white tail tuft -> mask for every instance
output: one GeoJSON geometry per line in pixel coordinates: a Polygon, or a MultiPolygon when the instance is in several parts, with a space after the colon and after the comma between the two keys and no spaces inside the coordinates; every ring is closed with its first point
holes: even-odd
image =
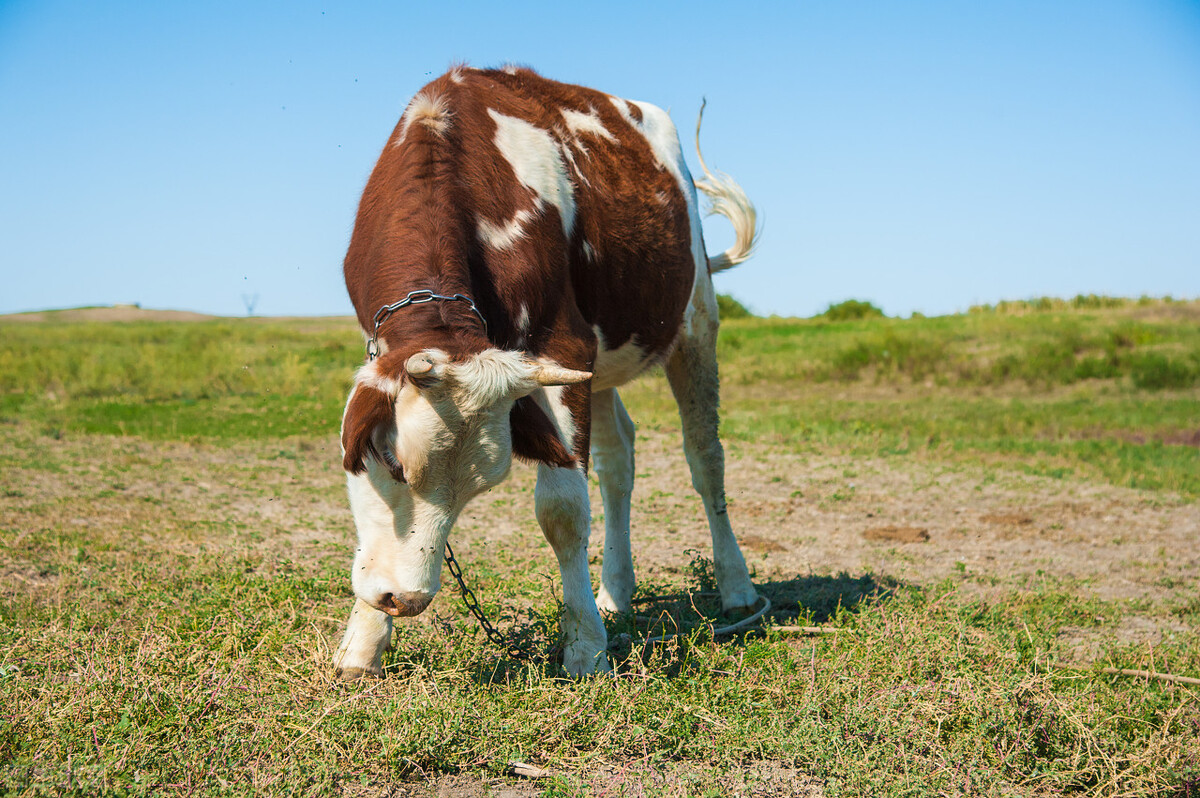
{"type": "Polygon", "coordinates": [[[733,225],[736,237],[735,244],[721,254],[709,257],[709,273],[713,274],[726,270],[743,262],[751,256],[758,242],[759,232],[756,209],[743,190],[732,178],[725,174],[715,174],[708,169],[700,149],[700,131],[706,99],[699,112],[696,130],[696,150],[704,175],[703,179],[693,181],[697,189],[706,195],[710,202],[709,215],[715,213],[725,216],[733,225]]]}

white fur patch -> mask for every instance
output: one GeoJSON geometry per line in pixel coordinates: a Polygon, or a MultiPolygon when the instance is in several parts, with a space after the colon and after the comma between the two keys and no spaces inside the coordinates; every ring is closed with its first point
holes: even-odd
{"type": "Polygon", "coordinates": [[[529,363],[521,352],[489,348],[451,368],[452,379],[459,386],[454,400],[464,414],[474,413],[506,399],[513,400],[527,388],[532,388],[529,363]]]}
{"type": "Polygon", "coordinates": [[[561,113],[568,130],[577,137],[587,134],[593,135],[611,142],[616,142],[615,138],[603,125],[597,112],[593,109],[586,113],[581,112],[570,109],[562,109],[561,113]]]}
{"type": "Polygon", "coordinates": [[[633,122],[628,102],[622,98],[611,96],[609,98],[612,104],[617,108],[618,112],[632,124],[637,124],[633,122]]]}
{"type": "Polygon", "coordinates": [[[411,126],[415,122],[419,122],[441,138],[449,129],[451,121],[451,113],[445,97],[436,94],[431,95],[423,91],[413,97],[405,111],[403,117],[400,134],[394,142],[394,146],[398,146],[403,143],[411,126]]]}
{"type": "Polygon", "coordinates": [[[609,349],[599,326],[593,328],[598,340],[598,349],[593,371],[592,389],[593,393],[622,385],[635,377],[647,368],[651,362],[651,358],[638,346],[635,336],[616,349],[609,349]]]}
{"type": "MultiPolygon", "coordinates": [[[[578,164],[573,148],[568,146],[560,147],[560,152],[564,159],[569,165],[578,180],[585,186],[590,186],[590,182],[583,173],[578,164]]],[[[578,140],[574,140],[574,144],[580,150],[581,154],[586,156],[586,150],[578,140]]]]}
{"type": "Polygon", "coordinates": [[[369,362],[358,369],[355,378],[355,384],[373,388],[394,397],[400,392],[400,381],[388,376],[378,374],[377,362],[369,362]]]}
{"type": "Polygon", "coordinates": [[[528,333],[529,330],[530,318],[527,306],[522,304],[516,321],[516,325],[519,331],[523,333],[528,333]]]}
{"type": "Polygon", "coordinates": [[[576,427],[574,419],[569,408],[562,399],[563,386],[551,386],[535,391],[532,396],[549,416],[561,439],[569,451],[573,450],[576,432],[576,427]]]}
{"type": "Polygon", "coordinates": [[[503,225],[496,225],[485,219],[478,219],[477,233],[480,241],[497,251],[505,251],[526,235],[525,224],[533,218],[533,213],[527,210],[519,210],[509,222],[503,225]]]}
{"type": "Polygon", "coordinates": [[[588,261],[594,263],[597,261],[597,255],[595,249],[589,242],[585,240],[582,245],[584,258],[588,261]]]}
{"type": "Polygon", "coordinates": [[[685,197],[694,192],[690,175],[683,158],[676,129],[668,114],[658,107],[648,103],[636,101],[628,101],[612,96],[611,101],[629,125],[639,132],[647,142],[659,166],[669,172],[677,181],[685,197]],[[631,102],[641,111],[642,118],[640,122],[633,117],[629,107],[631,102]]]}
{"type": "Polygon", "coordinates": [[[561,219],[564,235],[569,238],[574,227],[575,205],[572,186],[568,176],[562,152],[549,132],[520,119],[489,109],[489,113],[496,125],[495,146],[512,167],[519,182],[533,191],[540,203],[547,203],[557,208],[561,219]]]}

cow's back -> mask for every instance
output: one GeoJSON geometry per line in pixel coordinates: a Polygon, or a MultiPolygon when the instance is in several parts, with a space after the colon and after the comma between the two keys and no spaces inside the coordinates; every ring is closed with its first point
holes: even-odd
{"type": "Polygon", "coordinates": [[[555,335],[598,335],[597,382],[618,384],[665,354],[677,334],[698,269],[706,269],[691,178],[683,161],[675,129],[666,114],[656,107],[543,78],[527,69],[483,70],[456,68],[420,90],[406,111],[372,176],[375,188],[372,213],[385,219],[393,204],[411,215],[431,206],[454,217],[443,237],[460,236],[462,249],[452,257],[466,261],[477,298],[493,322],[492,337],[498,345],[540,352],[555,347],[555,335]],[[401,197],[416,192],[415,182],[437,183],[423,188],[425,200],[401,197]]]}

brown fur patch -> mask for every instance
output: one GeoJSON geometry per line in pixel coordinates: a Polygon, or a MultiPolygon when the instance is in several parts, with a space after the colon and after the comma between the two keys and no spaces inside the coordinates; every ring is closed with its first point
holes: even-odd
{"type": "Polygon", "coordinates": [[[364,460],[368,456],[388,468],[393,478],[400,482],[406,482],[402,467],[388,462],[379,450],[376,440],[384,424],[394,423],[395,403],[393,397],[373,387],[358,385],[345,411],[342,427],[342,443],[344,450],[343,467],[348,473],[361,474],[367,469],[364,460]]]}
{"type": "Polygon", "coordinates": [[[529,396],[517,400],[510,414],[513,451],[514,455],[527,462],[537,462],[556,467],[572,467],[576,465],[576,460],[564,445],[552,423],[541,408],[529,396]]]}

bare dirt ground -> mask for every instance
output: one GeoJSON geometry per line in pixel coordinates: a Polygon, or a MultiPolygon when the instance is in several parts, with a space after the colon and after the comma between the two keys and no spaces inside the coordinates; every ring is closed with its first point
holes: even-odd
{"type": "MultiPolygon", "coordinates": [[[[795,455],[775,448],[728,444],[728,497],[731,517],[757,584],[766,586],[812,575],[867,574],[922,586],[969,575],[959,589],[986,594],[994,583],[1006,587],[1047,578],[1073,580],[1077,588],[1104,599],[1162,599],[1194,592],[1200,579],[1200,504],[1159,493],[975,467],[938,465],[911,458],[874,459],[795,455]]],[[[53,470],[16,468],[3,475],[5,494],[0,500],[0,525],[17,530],[65,525],[104,531],[140,525],[163,546],[185,549],[214,544],[276,551],[297,562],[315,556],[348,556],[354,540],[335,439],[213,446],[125,439],[28,437],[9,429],[8,444],[35,448],[54,465],[53,470]],[[185,535],[172,535],[171,526],[203,521],[214,530],[210,539],[192,529],[185,535]],[[230,536],[228,528],[255,530],[230,536]]],[[[681,584],[695,555],[711,556],[708,532],[675,433],[639,432],[632,525],[638,581],[681,584]]],[[[510,480],[469,504],[452,538],[469,573],[471,559],[502,553],[505,560],[524,561],[556,577],[551,551],[538,531],[533,512],[534,470],[515,462],[510,480]]],[[[593,476],[593,551],[603,551],[603,510],[593,476]]],[[[0,563],[0,574],[12,579],[15,563],[0,563]]]]}
{"type": "MultiPolygon", "coordinates": [[[[883,459],[796,455],[777,448],[727,444],[729,509],[756,583],[767,593],[808,577],[843,573],[926,586],[951,578],[955,590],[979,595],[1039,585],[1042,580],[1068,580],[1073,589],[1111,600],[1147,600],[1152,604],[1195,596],[1200,578],[1200,505],[1167,495],[1086,482],[1024,475],[1000,469],[935,464],[911,457],[883,459]]],[[[350,562],[354,533],[345,499],[337,439],[279,441],[225,446],[79,436],[54,439],[9,426],[0,430],[5,450],[36,453],[37,466],[8,466],[0,475],[0,528],[15,534],[0,551],[0,599],[33,592],[55,602],[81,599],[64,595],[54,576],[13,555],[24,537],[40,530],[87,529],[89,539],[121,549],[133,534],[141,544],[183,553],[208,548],[278,554],[278,560],[350,562]]],[[[633,536],[638,579],[647,586],[688,587],[695,555],[711,556],[707,528],[674,432],[644,431],[638,434],[633,536]]],[[[473,564],[488,558],[534,569],[557,586],[553,555],[538,531],[533,512],[534,469],[516,463],[509,481],[469,505],[452,538],[470,579],[473,564]]],[[[446,775],[424,785],[400,784],[373,796],[527,796],[541,793],[534,783],[446,775]]],[[[762,773],[732,773],[721,791],[739,795],[821,795],[820,784],[782,766],[762,762],[762,773]]],[[[1130,614],[1117,635],[1125,642],[1153,644],[1177,628],[1168,613],[1130,614]]],[[[634,768],[595,775],[597,783],[651,786],[687,783],[688,774],[634,768]]],[[[593,551],[602,551],[602,507],[593,481],[593,551]]],[[[1086,661],[1097,642],[1083,635],[1074,642],[1080,661],[1086,661]]],[[[321,618],[334,645],[343,618],[321,618]]],[[[457,598],[444,590],[432,607],[434,616],[457,598]]]]}
{"type": "MultiPolygon", "coordinates": [[[[964,467],[949,467],[915,460],[811,457],[733,445],[727,481],[730,511],[747,557],[761,583],[802,574],[838,572],[885,574],[902,581],[926,585],[963,572],[1002,579],[1038,577],[1040,573],[1086,581],[1087,589],[1105,599],[1162,598],[1168,593],[1165,582],[1196,577],[1200,556],[1195,546],[1200,529],[1200,507],[1193,503],[1111,486],[964,467]]],[[[707,534],[701,519],[646,536],[664,508],[681,517],[696,502],[675,441],[665,434],[639,441],[640,501],[633,522],[644,566],[666,566],[679,548],[705,547],[707,534]]]]}

